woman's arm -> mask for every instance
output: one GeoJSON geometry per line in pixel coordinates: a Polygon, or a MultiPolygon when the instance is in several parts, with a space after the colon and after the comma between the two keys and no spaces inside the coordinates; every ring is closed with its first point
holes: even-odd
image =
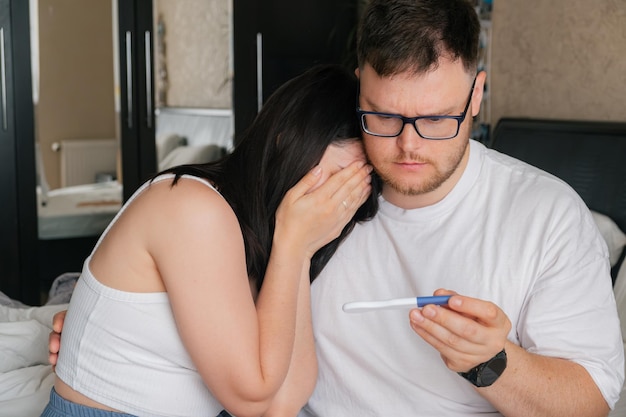
{"type": "MultiPolygon", "coordinates": [[[[303,278],[300,282],[294,346],[290,364],[285,381],[274,398],[270,407],[264,415],[266,417],[295,416],[304,405],[314,389],[317,373],[317,363],[314,346],[314,341],[311,322],[309,271],[305,267],[302,272],[303,278]]],[[[54,368],[56,364],[61,341],[61,336],[66,310],[55,313],[53,318],[52,331],[49,337],[49,361],[54,368]]]]}
{"type": "Polygon", "coordinates": [[[226,202],[217,194],[189,190],[203,185],[182,180],[175,188],[164,190],[169,195],[158,199],[164,202],[159,217],[166,220],[148,239],[150,251],[167,289],[181,338],[207,386],[227,410],[240,417],[261,415],[266,411],[286,378],[296,341],[296,319],[302,294],[303,271],[308,269],[311,256],[322,246],[337,236],[354,213],[341,203],[348,199],[350,207],[359,207],[369,191],[368,170],[356,164],[341,171],[312,193],[306,193],[317,181],[316,175],[310,174],[288,193],[277,213],[274,241],[263,285],[255,305],[248,286],[243,240],[236,217],[226,202]]]}
{"type": "Polygon", "coordinates": [[[275,396],[269,409],[263,416],[267,417],[296,416],[300,410],[307,402],[314,389],[317,377],[317,361],[315,349],[311,317],[309,273],[308,269],[303,271],[305,279],[301,280],[298,304],[295,339],[293,353],[286,378],[278,392],[275,396]]]}
{"type": "MultiPolygon", "coordinates": [[[[143,242],[150,254],[168,292],[181,338],[204,381],[221,404],[237,416],[260,415],[269,410],[268,416],[295,415],[312,391],[316,376],[316,365],[311,326],[308,273],[311,255],[320,247],[337,236],[370,192],[369,177],[370,170],[359,165],[352,165],[329,179],[323,186],[311,193],[306,192],[317,180],[316,175],[310,174],[288,193],[277,213],[276,232],[264,284],[255,306],[247,277],[243,240],[237,219],[222,197],[193,180],[183,180],[175,187],[153,186],[135,206],[146,205],[134,219],[134,228],[142,231],[122,239],[143,242]]],[[[63,316],[57,313],[49,342],[50,362],[55,364],[59,348],[63,316]]]]}

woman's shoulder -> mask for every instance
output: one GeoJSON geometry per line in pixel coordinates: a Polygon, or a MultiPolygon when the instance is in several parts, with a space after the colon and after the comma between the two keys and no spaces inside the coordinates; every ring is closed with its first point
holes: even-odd
{"type": "Polygon", "coordinates": [[[147,189],[153,188],[159,184],[166,184],[168,187],[173,188],[181,184],[185,184],[184,188],[193,189],[195,188],[199,190],[210,190],[209,193],[215,193],[219,195],[218,185],[209,179],[187,174],[179,175],[178,177],[173,174],[161,174],[146,183],[144,186],[147,189]],[[190,185],[201,185],[202,186],[194,187],[190,185]]]}
{"type": "MultiPolygon", "coordinates": [[[[238,219],[228,203],[215,189],[205,182],[185,177],[173,184],[172,179],[162,179],[148,183],[132,197],[115,223],[103,238],[92,259],[91,264],[93,271],[105,284],[119,289],[128,290],[124,285],[114,280],[118,276],[128,277],[133,271],[142,271],[136,282],[145,282],[150,277],[160,280],[160,268],[169,263],[180,264],[181,260],[200,255],[202,251],[211,250],[219,241],[242,241],[238,219]]],[[[144,286],[140,288],[155,291],[155,287],[144,286]]]]}
{"type": "Polygon", "coordinates": [[[204,179],[190,176],[182,176],[175,182],[171,179],[161,180],[150,184],[141,197],[150,212],[155,212],[171,221],[179,220],[208,219],[214,215],[220,217],[230,217],[235,215],[230,205],[218,191],[216,186],[204,179]]]}

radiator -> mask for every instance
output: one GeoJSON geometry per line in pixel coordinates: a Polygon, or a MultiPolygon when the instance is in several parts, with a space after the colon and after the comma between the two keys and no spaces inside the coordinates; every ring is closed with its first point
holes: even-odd
{"type": "Polygon", "coordinates": [[[76,139],[72,140],[62,140],[60,143],[60,177],[61,187],[95,183],[97,179],[109,175],[115,178],[116,170],[117,143],[116,139],[76,139]]]}

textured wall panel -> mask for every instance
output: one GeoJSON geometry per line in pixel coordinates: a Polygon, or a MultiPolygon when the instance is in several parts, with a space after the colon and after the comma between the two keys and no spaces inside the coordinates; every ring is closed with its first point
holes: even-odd
{"type": "Polygon", "coordinates": [[[626,119],[626,0],[561,0],[544,2],[537,0],[520,1],[498,0],[494,2],[493,16],[492,63],[492,126],[502,117],[510,116],[539,118],[622,121],[626,119]]]}
{"type": "MultiPolygon", "coordinates": [[[[167,73],[167,97],[165,105],[172,107],[232,108],[232,75],[229,71],[231,6],[229,0],[187,0],[183,1],[155,0],[154,4],[156,19],[161,15],[165,26],[165,58],[167,73]]],[[[159,78],[155,71],[156,88],[159,92],[159,78]]],[[[155,29],[155,47],[157,44],[157,35],[155,29]]]]}

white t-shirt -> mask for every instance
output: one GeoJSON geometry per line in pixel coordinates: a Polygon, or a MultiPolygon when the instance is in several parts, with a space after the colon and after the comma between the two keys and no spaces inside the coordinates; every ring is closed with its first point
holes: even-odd
{"type": "Polygon", "coordinates": [[[403,210],[380,198],[380,210],[373,220],[356,226],[312,286],[312,311],[319,365],[319,376],[314,394],[299,416],[339,417],[348,416],[467,416],[500,415],[468,382],[446,367],[437,351],[421,339],[409,326],[408,309],[351,314],[342,311],[342,304],[349,302],[431,295],[437,288],[446,288],[465,295],[494,302],[504,310],[513,325],[508,339],[533,353],[569,359],[585,367],[611,407],[617,400],[624,377],[624,358],[619,324],[612,290],[607,249],[584,203],[570,187],[549,174],[471,141],[469,164],[456,187],[439,203],[421,209],[403,210]]]}

